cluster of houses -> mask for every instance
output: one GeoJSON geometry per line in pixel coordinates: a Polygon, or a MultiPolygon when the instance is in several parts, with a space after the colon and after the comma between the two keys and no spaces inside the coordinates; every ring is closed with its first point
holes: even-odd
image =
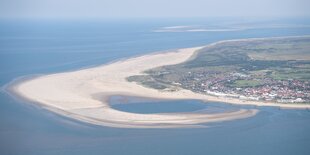
{"type": "Polygon", "coordinates": [[[179,81],[174,81],[173,83],[184,88],[189,89],[195,92],[204,93],[211,95],[218,96],[237,98],[244,100],[254,100],[273,101],[284,103],[310,103],[310,85],[309,81],[305,80],[287,79],[289,80],[277,80],[269,77],[259,78],[252,75],[247,75],[240,73],[222,73],[218,72],[211,71],[213,72],[191,73],[189,72],[187,76],[185,76],[179,81]],[[244,87],[239,87],[230,85],[237,80],[253,80],[259,81],[260,85],[244,87]]]}

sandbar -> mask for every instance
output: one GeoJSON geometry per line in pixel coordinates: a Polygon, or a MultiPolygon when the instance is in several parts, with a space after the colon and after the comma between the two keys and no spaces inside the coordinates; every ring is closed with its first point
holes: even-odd
{"type": "MultiPolygon", "coordinates": [[[[165,99],[197,99],[207,101],[211,101],[262,106],[276,106],[286,108],[309,108],[310,105],[282,104],[257,102],[251,101],[244,101],[237,99],[223,98],[202,94],[195,93],[189,90],[182,89],[174,92],[162,91],[145,87],[133,82],[129,82],[125,79],[130,76],[143,74],[145,70],[161,66],[181,63],[191,58],[194,53],[203,47],[199,47],[180,49],[156,53],[130,58],[99,66],[75,71],[44,75],[22,81],[11,85],[11,90],[16,94],[34,103],[36,103],[49,110],[61,115],[85,122],[97,125],[122,128],[165,128],[188,127],[202,127],[204,123],[226,121],[251,117],[258,113],[258,109],[241,109],[234,111],[213,114],[195,113],[174,113],[140,114],[121,111],[116,110],[110,107],[108,100],[109,96],[116,95],[132,96],[165,99]],[[100,97],[94,97],[100,93],[100,97]]],[[[213,46],[218,43],[214,43],[207,46],[213,46]]]]}

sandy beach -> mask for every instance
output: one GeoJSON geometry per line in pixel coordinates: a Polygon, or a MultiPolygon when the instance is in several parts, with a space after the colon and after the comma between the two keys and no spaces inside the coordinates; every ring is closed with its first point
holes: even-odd
{"type": "MultiPolygon", "coordinates": [[[[76,71],[45,75],[26,80],[12,85],[11,90],[18,95],[42,106],[49,110],[64,116],[76,119],[85,122],[105,126],[125,128],[163,128],[186,127],[200,127],[202,123],[226,121],[245,118],[253,116],[259,111],[256,109],[242,109],[235,111],[214,114],[192,113],[146,114],[139,114],[120,111],[111,108],[107,100],[112,95],[123,95],[164,99],[196,99],[208,101],[226,102],[236,104],[243,104],[261,106],[277,106],[283,108],[310,108],[310,105],[284,104],[257,102],[259,101],[245,101],[237,99],[218,97],[194,93],[188,90],[181,90],[173,92],[166,92],[144,87],[135,83],[126,81],[126,77],[141,74],[145,70],[165,65],[177,64],[185,61],[191,57],[195,52],[204,47],[189,48],[174,50],[167,52],[157,53],[131,58],[100,66],[76,71]],[[94,96],[100,94],[100,98],[94,96]]],[[[213,46],[218,43],[214,43],[207,46],[213,46]]]]}

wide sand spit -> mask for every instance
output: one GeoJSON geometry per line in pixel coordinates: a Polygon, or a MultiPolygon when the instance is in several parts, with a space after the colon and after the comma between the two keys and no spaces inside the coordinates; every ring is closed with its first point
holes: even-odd
{"type": "MultiPolygon", "coordinates": [[[[108,102],[109,97],[113,95],[120,95],[164,99],[197,99],[205,101],[210,101],[225,102],[237,104],[248,104],[260,106],[277,106],[287,108],[309,108],[309,105],[303,105],[268,103],[249,101],[242,101],[238,99],[224,98],[195,93],[191,91],[183,89],[171,92],[167,91],[161,91],[154,89],[145,87],[133,82],[128,82],[125,77],[144,74],[143,71],[153,68],[166,65],[177,64],[185,61],[191,57],[195,52],[204,47],[189,48],[174,50],[135,57],[96,67],[61,73],[40,76],[22,81],[12,85],[11,89],[14,93],[43,107],[58,114],[92,124],[104,126],[124,128],[165,128],[188,127],[202,127],[204,123],[226,121],[251,117],[258,113],[258,109],[242,109],[219,113],[167,113],[145,114],[132,113],[121,111],[111,108],[108,102]]],[[[217,42],[207,46],[213,46],[221,42],[217,42]]]]}

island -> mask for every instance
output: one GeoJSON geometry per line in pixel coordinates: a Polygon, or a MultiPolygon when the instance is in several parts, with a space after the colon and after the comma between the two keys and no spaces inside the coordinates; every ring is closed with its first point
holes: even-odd
{"type": "Polygon", "coordinates": [[[135,57],[122,60],[96,67],[67,72],[38,76],[14,82],[6,88],[19,98],[38,105],[43,108],[69,118],[97,125],[124,128],[165,128],[188,127],[204,127],[211,122],[220,122],[246,118],[254,116],[260,111],[255,106],[274,106],[286,108],[310,108],[309,99],[309,84],[307,71],[309,71],[309,45],[310,37],[289,37],[285,38],[253,39],[223,41],[200,47],[172,50],[135,57]],[[253,108],[242,108],[230,111],[217,113],[172,113],[140,114],[121,111],[112,108],[109,104],[109,98],[117,95],[170,100],[174,99],[196,99],[206,101],[206,105],[211,101],[245,105],[255,105],[253,108]],[[289,93],[280,98],[280,92],[289,93]],[[290,49],[294,49],[294,53],[292,54],[290,49]],[[277,101],[286,101],[281,104],[277,101]]]}
{"type": "Polygon", "coordinates": [[[145,75],[140,75],[128,77],[127,81],[136,82],[148,87],[164,91],[177,91],[180,89],[187,89],[197,93],[221,97],[236,98],[242,100],[282,103],[310,104],[310,37],[294,37],[292,38],[277,38],[265,39],[243,40],[227,41],[219,43],[211,47],[206,47],[196,52],[194,56],[188,61],[175,65],[163,66],[145,71],[145,75]]]}

